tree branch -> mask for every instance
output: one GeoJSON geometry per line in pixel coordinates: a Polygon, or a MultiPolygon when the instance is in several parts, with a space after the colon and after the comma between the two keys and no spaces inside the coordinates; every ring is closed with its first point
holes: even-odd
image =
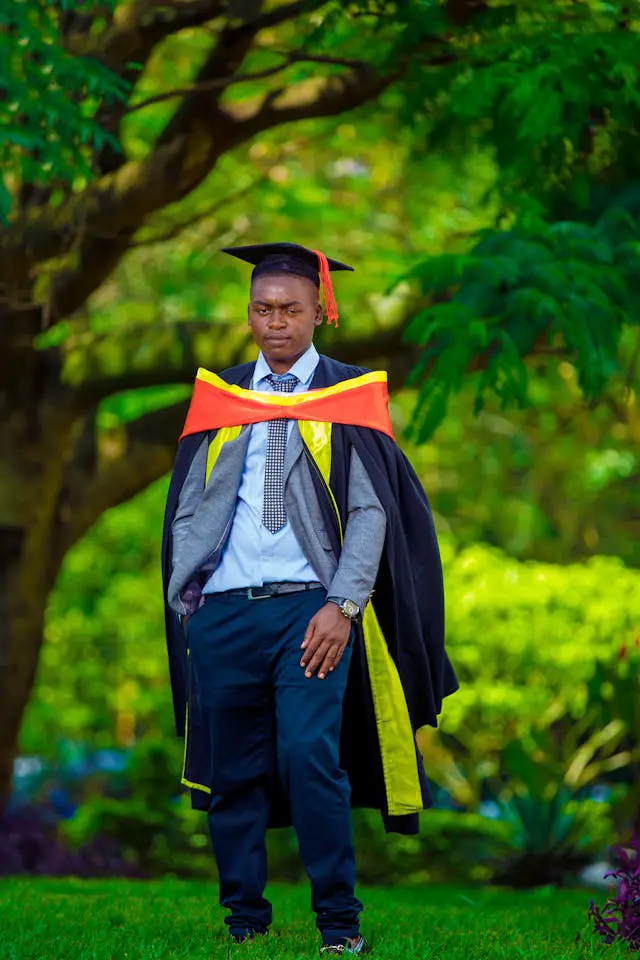
{"type": "MultiPolygon", "coordinates": [[[[212,343],[210,360],[201,355],[196,355],[188,335],[182,339],[184,354],[181,363],[163,363],[146,370],[128,370],[119,375],[93,378],[74,388],[74,399],[81,408],[91,408],[107,397],[128,390],[178,384],[192,384],[199,366],[205,366],[214,372],[241,362],[249,356],[252,339],[248,332],[239,336],[231,351],[227,351],[223,359],[217,340],[212,343]]],[[[400,379],[400,371],[406,374],[419,355],[419,347],[402,341],[404,323],[392,328],[381,329],[369,335],[336,341],[330,347],[331,356],[346,363],[354,364],[391,366],[393,373],[394,389],[402,385],[404,378],[400,379]]],[[[189,329],[206,327],[211,328],[210,324],[192,324],[189,329]]],[[[233,325],[228,331],[238,333],[238,325],[233,325]]],[[[215,327],[215,331],[219,332],[221,328],[215,327]]],[[[180,324],[181,330],[186,325],[180,324]]]]}
{"type": "MultiPolygon", "coordinates": [[[[214,217],[221,209],[243,198],[269,179],[270,169],[285,159],[287,155],[295,153],[304,147],[324,139],[324,134],[308,137],[298,138],[289,142],[279,151],[268,160],[268,169],[257,177],[249,184],[229,194],[225,194],[223,198],[209,207],[178,223],[174,224],[163,233],[130,243],[129,249],[166,242],[178,236],[182,231],[207,219],[214,217]]],[[[161,224],[153,224],[154,227],[159,228],[161,224]]]]}
{"type": "Polygon", "coordinates": [[[57,565],[70,548],[80,540],[105,511],[130,499],[171,470],[175,457],[179,435],[185,419],[189,402],[182,402],[145,415],[123,427],[121,433],[109,438],[102,438],[103,458],[94,474],[90,474],[77,464],[71,464],[68,468],[56,518],[57,534],[52,544],[53,562],[57,565]]]}
{"type": "Polygon", "coordinates": [[[191,0],[187,2],[164,2],[159,4],[153,0],[136,0],[131,3],[118,6],[115,11],[111,25],[99,35],[93,35],[89,32],[73,32],[68,35],[66,45],[70,52],[78,56],[97,58],[108,64],[112,69],[131,61],[145,63],[156,44],[168,36],[183,30],[200,26],[223,14],[227,6],[226,0],[191,0]]]}
{"type": "Polygon", "coordinates": [[[486,0],[448,0],[446,6],[449,17],[455,26],[461,27],[465,26],[479,13],[486,11],[488,7],[486,0]]]}
{"type": "Polygon", "coordinates": [[[310,85],[302,83],[291,89],[284,88],[266,95],[256,111],[248,117],[235,120],[234,136],[243,141],[267,129],[301,119],[334,116],[355,108],[377,97],[389,86],[399,78],[399,74],[391,73],[384,75],[377,74],[363,63],[362,68],[337,76],[331,76],[310,85]]]}
{"type": "MultiPolygon", "coordinates": [[[[119,262],[133,235],[149,214],[182,198],[199,184],[213,168],[218,157],[238,141],[231,135],[233,120],[216,106],[217,93],[212,101],[206,94],[194,93],[185,98],[161,134],[151,155],[143,161],[126,163],[56,209],[44,208],[40,216],[24,215],[0,238],[0,285],[25,282],[35,263],[74,252],[75,263],[59,272],[51,286],[49,315],[55,320],[66,316],[82,304],[119,262]]],[[[236,73],[256,34],[266,20],[253,18],[252,25],[228,26],[222,31],[199,74],[197,83],[212,81],[236,73]]],[[[300,4],[290,4],[271,13],[284,17],[286,11],[302,9],[300,4]]],[[[132,11],[140,10],[140,4],[133,4],[132,11]]]]}
{"type": "Polygon", "coordinates": [[[128,245],[130,249],[162,243],[174,239],[184,230],[214,216],[224,207],[244,197],[269,178],[269,174],[265,173],[251,182],[245,187],[225,197],[205,210],[201,211],[189,218],[174,225],[165,232],[139,241],[135,241],[128,245]]]}
{"type": "Polygon", "coordinates": [[[212,91],[245,82],[265,79],[278,74],[297,63],[310,63],[323,64],[353,68],[364,67],[363,62],[349,59],[306,55],[299,52],[294,52],[289,55],[284,63],[264,70],[245,74],[239,74],[218,78],[184,88],[167,91],[129,106],[125,112],[131,113],[155,104],[179,97],[212,91]]]}
{"type": "Polygon", "coordinates": [[[286,21],[292,20],[306,13],[310,13],[326,5],[327,0],[294,0],[294,2],[277,7],[267,12],[246,21],[250,25],[258,31],[278,25],[286,21]]]}
{"type": "Polygon", "coordinates": [[[89,409],[108,397],[125,391],[143,388],[193,383],[198,366],[208,366],[213,372],[242,362],[251,343],[251,337],[248,329],[239,330],[237,323],[226,328],[214,326],[204,321],[190,324],[188,332],[184,323],[178,324],[183,355],[179,363],[161,362],[148,369],[130,369],[116,375],[94,377],[74,388],[74,400],[80,408],[89,409]],[[210,330],[221,335],[212,339],[210,356],[196,355],[194,345],[196,338],[190,339],[189,334],[194,328],[210,330]],[[225,347],[221,349],[220,342],[224,338],[225,347]]]}

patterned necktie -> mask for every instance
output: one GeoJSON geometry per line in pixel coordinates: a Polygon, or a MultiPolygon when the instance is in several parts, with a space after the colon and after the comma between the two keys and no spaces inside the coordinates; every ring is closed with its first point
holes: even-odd
{"type": "MultiPolygon", "coordinates": [[[[277,419],[268,421],[268,429],[267,452],[265,468],[263,510],[263,523],[271,533],[275,533],[285,525],[287,520],[284,503],[283,473],[288,424],[288,419],[277,419]]],[[[265,378],[276,391],[291,393],[294,389],[299,379],[294,375],[286,375],[286,378],[278,379],[275,375],[271,374],[265,378]]]]}

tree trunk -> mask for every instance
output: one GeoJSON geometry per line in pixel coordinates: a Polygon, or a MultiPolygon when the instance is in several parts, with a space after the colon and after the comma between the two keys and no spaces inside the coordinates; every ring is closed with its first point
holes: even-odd
{"type": "Polygon", "coordinates": [[[32,350],[32,340],[41,328],[41,310],[13,310],[0,308],[0,333],[5,347],[0,359],[0,380],[3,388],[0,398],[0,614],[2,621],[0,632],[0,813],[6,808],[12,789],[13,765],[18,746],[20,727],[36,675],[47,599],[58,572],[52,549],[52,534],[64,468],[76,414],[70,393],[64,394],[57,385],[59,371],[47,353],[32,350]]]}
{"type": "Polygon", "coordinates": [[[9,524],[3,509],[3,522],[0,528],[0,611],[3,627],[0,637],[0,813],[5,809],[11,795],[13,764],[18,748],[21,723],[36,677],[48,597],[53,587],[60,565],[58,553],[53,547],[55,536],[54,528],[66,447],[70,437],[71,418],[61,417],[58,410],[50,435],[42,438],[38,448],[15,454],[10,465],[5,458],[0,459],[0,475],[5,481],[9,473],[13,474],[13,491],[7,482],[0,482],[6,505],[13,505],[20,525],[9,524]],[[17,460],[23,470],[16,471],[17,460]]]}
{"type": "Polygon", "coordinates": [[[0,610],[3,622],[0,653],[0,816],[6,808],[12,793],[14,760],[18,752],[20,728],[35,680],[40,649],[42,642],[46,597],[38,590],[24,591],[29,575],[22,561],[23,552],[21,548],[25,540],[24,532],[18,529],[3,527],[0,533],[0,610]]]}

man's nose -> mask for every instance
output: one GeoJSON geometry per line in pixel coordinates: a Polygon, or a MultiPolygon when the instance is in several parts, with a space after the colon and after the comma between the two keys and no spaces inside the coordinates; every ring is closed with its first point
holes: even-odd
{"type": "Polygon", "coordinates": [[[270,319],[269,326],[273,326],[275,325],[282,326],[285,322],[285,318],[283,314],[279,308],[275,308],[273,311],[270,319]]]}

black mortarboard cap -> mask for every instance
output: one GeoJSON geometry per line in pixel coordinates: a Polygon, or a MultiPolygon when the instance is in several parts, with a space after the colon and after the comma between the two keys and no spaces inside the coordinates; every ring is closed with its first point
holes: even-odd
{"type": "Polygon", "coordinates": [[[321,251],[309,249],[296,243],[280,242],[281,243],[259,244],[227,248],[221,251],[254,265],[252,280],[260,276],[283,272],[304,277],[312,281],[324,294],[328,322],[335,322],[337,327],[338,313],[329,271],[353,271],[353,267],[326,257],[321,251]]]}

